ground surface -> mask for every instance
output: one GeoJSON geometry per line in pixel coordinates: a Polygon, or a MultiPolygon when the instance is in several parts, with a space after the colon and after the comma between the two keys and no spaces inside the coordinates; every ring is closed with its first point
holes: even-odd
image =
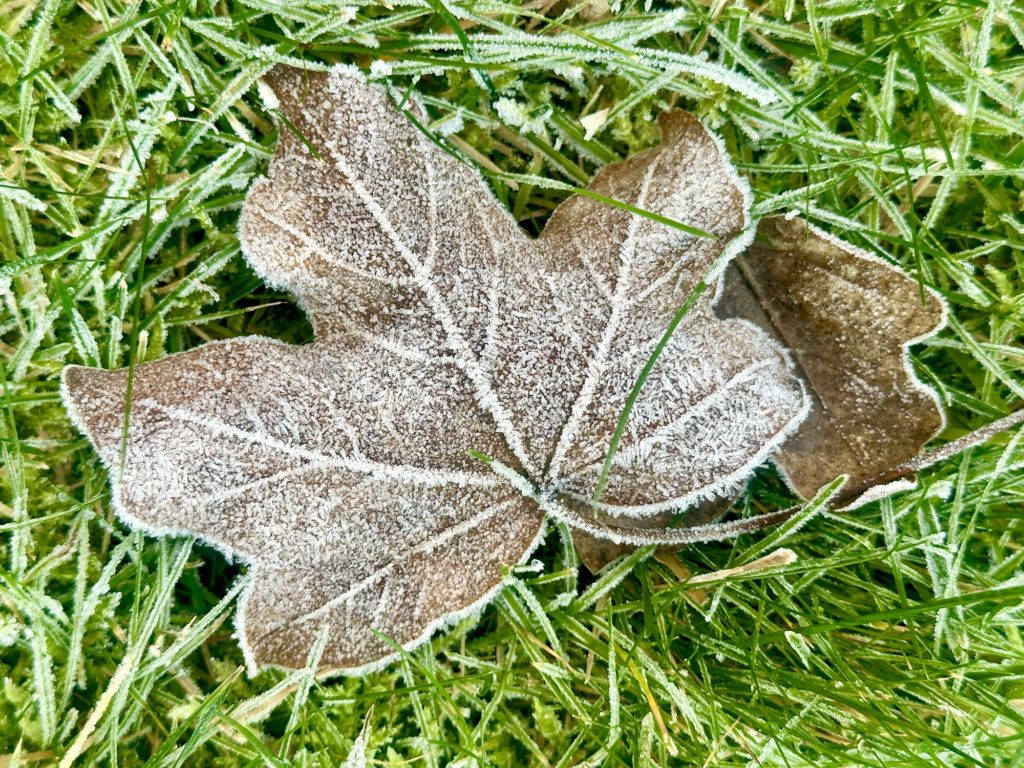
{"type": "MultiPolygon", "coordinates": [[[[2,376],[0,546],[0,766],[70,762],[85,765],[336,765],[364,728],[373,765],[1015,766],[1024,764],[1024,489],[1022,436],[1008,434],[925,472],[918,489],[850,514],[819,514],[801,528],[693,548],[656,561],[643,551],[593,580],[576,576],[557,528],[475,627],[460,627],[378,674],[314,684],[304,672],[245,677],[230,623],[242,569],[188,540],[159,540],[132,533],[112,516],[104,471],[59,404],[58,373],[66,363],[116,367],[226,337],[257,332],[302,342],[310,327],[285,296],[268,291],[242,262],[234,229],[243,192],[271,154],[276,129],[258,99],[256,80],[279,59],[356,63],[422,93],[435,119],[430,128],[487,169],[581,185],[603,164],[656,142],[654,116],[668,104],[691,108],[718,131],[755,190],[758,214],[797,209],[822,227],[896,261],[947,297],[953,313],[947,330],[915,351],[916,370],[939,392],[950,417],[943,441],[1004,416],[1024,399],[1024,215],[1024,8],[1010,0],[888,4],[855,1],[655,4],[473,3],[205,2],[9,0],[0,4],[0,354],[2,376]],[[784,544],[799,558],[781,569],[693,587],[686,576],[744,564],[784,544]],[[606,110],[604,125],[587,137],[578,119],[606,110]]],[[[536,232],[565,189],[495,180],[495,190],[527,228],[536,232]]],[[[790,501],[771,470],[764,470],[739,504],[753,512],[790,501]]]]}

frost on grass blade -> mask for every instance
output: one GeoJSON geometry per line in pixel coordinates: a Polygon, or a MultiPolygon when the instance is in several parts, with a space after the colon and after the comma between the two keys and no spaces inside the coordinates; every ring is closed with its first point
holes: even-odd
{"type": "MultiPolygon", "coordinates": [[[[294,294],[314,324],[315,342],[300,348],[257,336],[216,343],[135,367],[127,408],[128,372],[69,367],[64,374],[64,401],[110,470],[116,508],[124,519],[152,533],[191,532],[249,563],[251,577],[240,604],[237,629],[251,669],[263,664],[301,667],[323,627],[328,631],[321,664],[350,673],[385,663],[397,644],[410,649],[446,623],[478,611],[501,586],[503,568],[526,559],[543,531],[544,512],[623,545],[644,541],[699,542],[748,530],[774,518],[665,530],[665,515],[694,506],[696,516],[713,512],[799,427],[812,403],[791,356],[770,327],[716,315],[711,291],[700,294],[667,342],[663,332],[698,286],[715,279],[752,238],[749,193],[717,142],[694,117],[676,110],[661,117],[662,145],[599,172],[589,190],[560,205],[540,238],[528,238],[473,169],[438,147],[355,69],[340,67],[324,73],[278,68],[265,77],[274,105],[286,117],[269,174],[252,185],[242,211],[240,233],[244,256],[267,282],[294,294]],[[603,473],[610,441],[634,383],[656,348],[660,355],[637,398],[606,478],[603,473]],[[599,477],[607,479],[599,503],[593,500],[599,477]]],[[[419,124],[428,123],[424,108],[414,97],[405,105],[419,124]]]]}

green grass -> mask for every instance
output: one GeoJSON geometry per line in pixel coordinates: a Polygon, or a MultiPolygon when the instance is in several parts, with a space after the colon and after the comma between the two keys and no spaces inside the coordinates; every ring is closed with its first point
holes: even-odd
{"type": "MultiPolygon", "coordinates": [[[[364,727],[374,765],[705,766],[1024,766],[1024,436],[1010,433],[924,472],[918,490],[845,514],[823,511],[767,540],[760,533],[655,559],[640,551],[593,580],[580,575],[563,531],[552,527],[534,565],[509,573],[508,587],[476,626],[456,628],[381,672],[361,678],[314,682],[306,671],[245,677],[230,622],[244,569],[187,540],[157,540],[132,533],[112,516],[104,471],[59,404],[57,379],[65,363],[113,367],[161,356],[214,339],[258,332],[301,343],[310,327],[288,298],[265,288],[240,258],[234,225],[246,186],[265,167],[274,145],[274,120],[260,106],[255,82],[276,60],[346,62],[385,69],[394,83],[422,93],[432,115],[431,129],[484,164],[502,201],[534,233],[560,199],[604,164],[656,142],[655,114],[668,105],[687,106],[716,129],[755,190],[758,214],[798,209],[812,221],[870,250],[889,255],[949,299],[953,318],[944,333],[915,350],[915,366],[946,404],[949,440],[1008,413],[1024,399],[1024,7],[1012,0],[888,3],[857,0],[616,4],[612,20],[563,3],[367,4],[273,0],[241,1],[4,0],[0,5],[0,430],[0,765],[216,766],[336,766],[364,727]],[[686,576],[742,565],[781,545],[798,554],[792,564],[694,586],[686,576]],[[579,116],[610,108],[603,129],[586,139],[579,116]]],[[[753,513],[790,503],[773,472],[759,472],[740,504],[753,513]]]]}

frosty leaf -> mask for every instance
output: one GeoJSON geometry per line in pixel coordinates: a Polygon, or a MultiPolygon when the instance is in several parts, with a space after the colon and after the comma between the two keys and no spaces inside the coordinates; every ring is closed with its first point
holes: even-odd
{"type": "MultiPolygon", "coordinates": [[[[539,240],[549,253],[547,270],[558,270],[573,283],[558,293],[575,299],[560,321],[574,332],[548,348],[561,358],[562,377],[550,412],[529,417],[554,426],[544,483],[578,501],[590,503],[616,423],[638,374],[679,307],[701,279],[716,273],[749,242],[746,187],[732,170],[716,142],[692,115],[677,110],[661,116],[662,146],[600,171],[590,188],[598,193],[720,235],[717,239],[701,239],[583,196],[573,196],[556,210],[539,240]]],[[[698,300],[669,341],[632,412],[597,509],[619,516],[642,517],[684,508],[734,490],[804,417],[805,393],[790,373],[788,355],[749,322],[717,319],[708,293],[698,300]]],[[[542,387],[550,388],[551,379],[536,371],[542,387]]],[[[522,376],[522,388],[539,385],[522,376]]],[[[539,313],[533,327],[545,327],[539,313]]]]}
{"type": "MultiPolygon", "coordinates": [[[[733,492],[799,423],[810,404],[785,352],[764,331],[743,320],[720,320],[705,296],[695,305],[668,344],[634,409],[599,505],[591,503],[609,443],[629,390],[672,316],[698,283],[721,269],[750,239],[747,195],[715,140],[689,115],[675,111],[662,118],[663,145],[598,173],[591,187],[598,194],[715,235],[701,238],[638,213],[578,195],[563,203],[539,240],[528,239],[473,170],[436,146],[354,69],[337,68],[326,74],[278,68],[269,79],[274,105],[287,117],[268,176],[253,185],[242,211],[240,232],[244,255],[269,284],[292,291],[313,322],[316,341],[300,348],[256,337],[216,343],[135,368],[128,425],[123,428],[128,373],[69,367],[64,376],[64,401],[111,471],[115,507],[124,519],[153,533],[192,532],[248,562],[252,577],[239,609],[238,632],[251,669],[265,663],[301,667],[321,626],[330,629],[322,657],[325,666],[351,671],[381,663],[392,654],[380,634],[412,648],[437,627],[478,610],[502,583],[502,568],[527,558],[539,538],[548,504],[610,519],[648,519],[733,492]],[[470,456],[469,450],[491,457],[493,467],[470,456]]],[[[731,533],[731,528],[686,533],[691,542],[731,533]]],[[[408,108],[419,123],[426,117],[414,99],[408,108]]]]}
{"type": "MultiPolygon", "coordinates": [[[[793,488],[806,498],[835,476],[847,474],[853,489],[908,460],[943,427],[943,417],[934,393],[919,382],[909,365],[906,347],[935,333],[944,324],[945,306],[940,297],[930,290],[923,291],[907,275],[878,258],[830,236],[799,219],[772,217],[760,222],[757,240],[729,269],[719,310],[722,315],[744,317],[773,332],[793,355],[815,403],[808,418],[773,458],[793,488]]],[[[906,485],[892,485],[886,492],[902,489],[906,485]]]]}

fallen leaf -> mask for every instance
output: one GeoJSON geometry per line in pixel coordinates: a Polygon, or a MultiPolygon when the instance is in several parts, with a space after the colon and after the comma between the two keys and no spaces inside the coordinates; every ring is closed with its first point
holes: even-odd
{"type": "MultiPolygon", "coordinates": [[[[733,493],[805,416],[809,402],[785,352],[764,331],[745,321],[718,319],[709,292],[698,299],[669,342],[637,401],[598,506],[591,503],[612,434],[633,382],[678,308],[703,279],[711,279],[751,240],[748,193],[718,144],[692,116],[676,110],[661,117],[662,145],[597,173],[588,195],[574,195],[558,208],[539,240],[528,239],[475,171],[438,147],[353,68],[336,68],[325,74],[279,68],[269,80],[277,106],[287,117],[268,176],[253,184],[243,208],[239,233],[246,258],[268,284],[292,292],[314,324],[315,342],[299,348],[256,336],[214,343],[125,371],[66,368],[62,392],[75,422],[90,438],[110,472],[114,507],[124,520],[154,534],[191,533],[248,562],[252,578],[239,607],[237,631],[251,671],[261,664],[301,667],[320,626],[331,629],[322,663],[351,673],[381,664],[394,654],[381,635],[411,649],[438,627],[477,613],[502,583],[503,569],[527,558],[543,533],[543,508],[577,505],[616,517],[647,518],[733,493]]],[[[408,115],[420,123],[426,115],[413,98],[408,115]]]]}
{"type": "Polygon", "coordinates": [[[589,141],[593,138],[605,123],[610,112],[610,108],[605,108],[584,116],[579,119],[580,123],[585,130],[584,138],[589,141]]]}

